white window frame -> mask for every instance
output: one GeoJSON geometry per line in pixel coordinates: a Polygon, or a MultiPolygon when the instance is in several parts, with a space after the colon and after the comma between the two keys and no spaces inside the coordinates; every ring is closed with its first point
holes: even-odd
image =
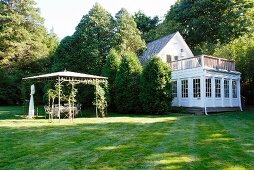
{"type": "Polygon", "coordinates": [[[188,98],[188,81],[186,78],[185,80],[181,80],[181,88],[182,86],[181,90],[182,94],[182,98],[188,98]]]}
{"type": "Polygon", "coordinates": [[[175,80],[173,81],[172,82],[172,96],[173,98],[177,98],[177,81],[175,80]]]}
{"type": "Polygon", "coordinates": [[[205,83],[206,81],[206,96],[207,98],[211,98],[212,96],[212,87],[211,89],[212,85],[211,86],[212,82],[211,84],[212,80],[211,78],[206,78],[205,83]]]}
{"type": "Polygon", "coordinates": [[[167,63],[171,63],[172,61],[172,56],[168,54],[167,56],[166,54],[166,57],[167,63]]]}
{"type": "Polygon", "coordinates": [[[202,96],[199,95],[201,94],[200,89],[200,78],[197,78],[193,79],[193,96],[194,98],[198,98],[202,96]]]}
{"type": "Polygon", "coordinates": [[[215,80],[215,98],[221,98],[221,79],[217,78],[215,80]]]}
{"type": "Polygon", "coordinates": [[[224,81],[224,98],[229,98],[229,81],[230,80],[226,79],[224,81]]]}
{"type": "Polygon", "coordinates": [[[237,98],[237,81],[236,80],[232,80],[232,98],[237,98]]]}

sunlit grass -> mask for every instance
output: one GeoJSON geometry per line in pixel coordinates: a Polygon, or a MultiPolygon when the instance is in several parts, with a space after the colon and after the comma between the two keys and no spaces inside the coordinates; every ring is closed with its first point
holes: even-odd
{"type": "Polygon", "coordinates": [[[21,107],[0,107],[0,169],[254,169],[254,134],[254,114],[249,111],[245,112],[223,113],[206,116],[184,115],[172,114],[167,116],[115,115],[104,118],[76,118],[73,122],[68,119],[64,119],[60,121],[56,120],[52,123],[48,123],[48,119],[36,119],[32,120],[22,119],[23,111],[21,107]]]}

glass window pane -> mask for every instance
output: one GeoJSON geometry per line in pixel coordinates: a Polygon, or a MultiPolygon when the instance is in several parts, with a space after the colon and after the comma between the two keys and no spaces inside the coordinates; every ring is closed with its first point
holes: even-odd
{"type": "Polygon", "coordinates": [[[206,97],[209,97],[210,99],[211,95],[211,78],[206,78],[206,97]]]}
{"type": "Polygon", "coordinates": [[[221,80],[219,79],[215,79],[215,96],[216,98],[220,98],[221,96],[221,80]]]}
{"type": "Polygon", "coordinates": [[[172,95],[173,97],[177,97],[177,81],[172,81],[172,95]]]}
{"type": "Polygon", "coordinates": [[[188,80],[182,80],[181,82],[182,90],[181,88],[182,92],[182,98],[188,98],[188,80]]]}
{"type": "Polygon", "coordinates": [[[193,79],[193,97],[196,98],[200,97],[200,79],[193,79]]]}

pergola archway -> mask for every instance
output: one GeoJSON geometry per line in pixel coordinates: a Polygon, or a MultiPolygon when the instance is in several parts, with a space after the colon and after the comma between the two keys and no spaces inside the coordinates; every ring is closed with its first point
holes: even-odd
{"type": "MultiPolygon", "coordinates": [[[[58,107],[61,103],[61,94],[60,90],[61,88],[61,84],[64,82],[66,82],[72,85],[72,87],[77,84],[84,84],[95,85],[97,91],[98,86],[102,83],[105,84],[107,84],[107,77],[98,76],[94,75],[80,73],[67,71],[65,69],[65,71],[46,74],[35,76],[30,77],[22,78],[23,80],[42,81],[54,81],[56,82],[56,86],[58,86],[58,107]]],[[[98,112],[97,97],[96,100],[96,115],[98,118],[98,112]]],[[[60,107],[59,107],[58,108],[58,112],[59,122],[60,120],[60,111],[61,113],[60,107]]]]}

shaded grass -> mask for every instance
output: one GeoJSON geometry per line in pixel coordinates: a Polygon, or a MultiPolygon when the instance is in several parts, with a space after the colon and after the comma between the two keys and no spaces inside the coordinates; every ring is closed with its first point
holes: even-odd
{"type": "Polygon", "coordinates": [[[32,120],[20,119],[22,114],[22,107],[0,107],[0,169],[254,169],[254,115],[252,111],[225,113],[204,116],[184,115],[174,114],[166,116],[143,116],[139,115],[127,116],[121,115],[105,118],[78,118],[71,122],[67,119],[60,122],[48,123],[45,119],[32,120]]]}

